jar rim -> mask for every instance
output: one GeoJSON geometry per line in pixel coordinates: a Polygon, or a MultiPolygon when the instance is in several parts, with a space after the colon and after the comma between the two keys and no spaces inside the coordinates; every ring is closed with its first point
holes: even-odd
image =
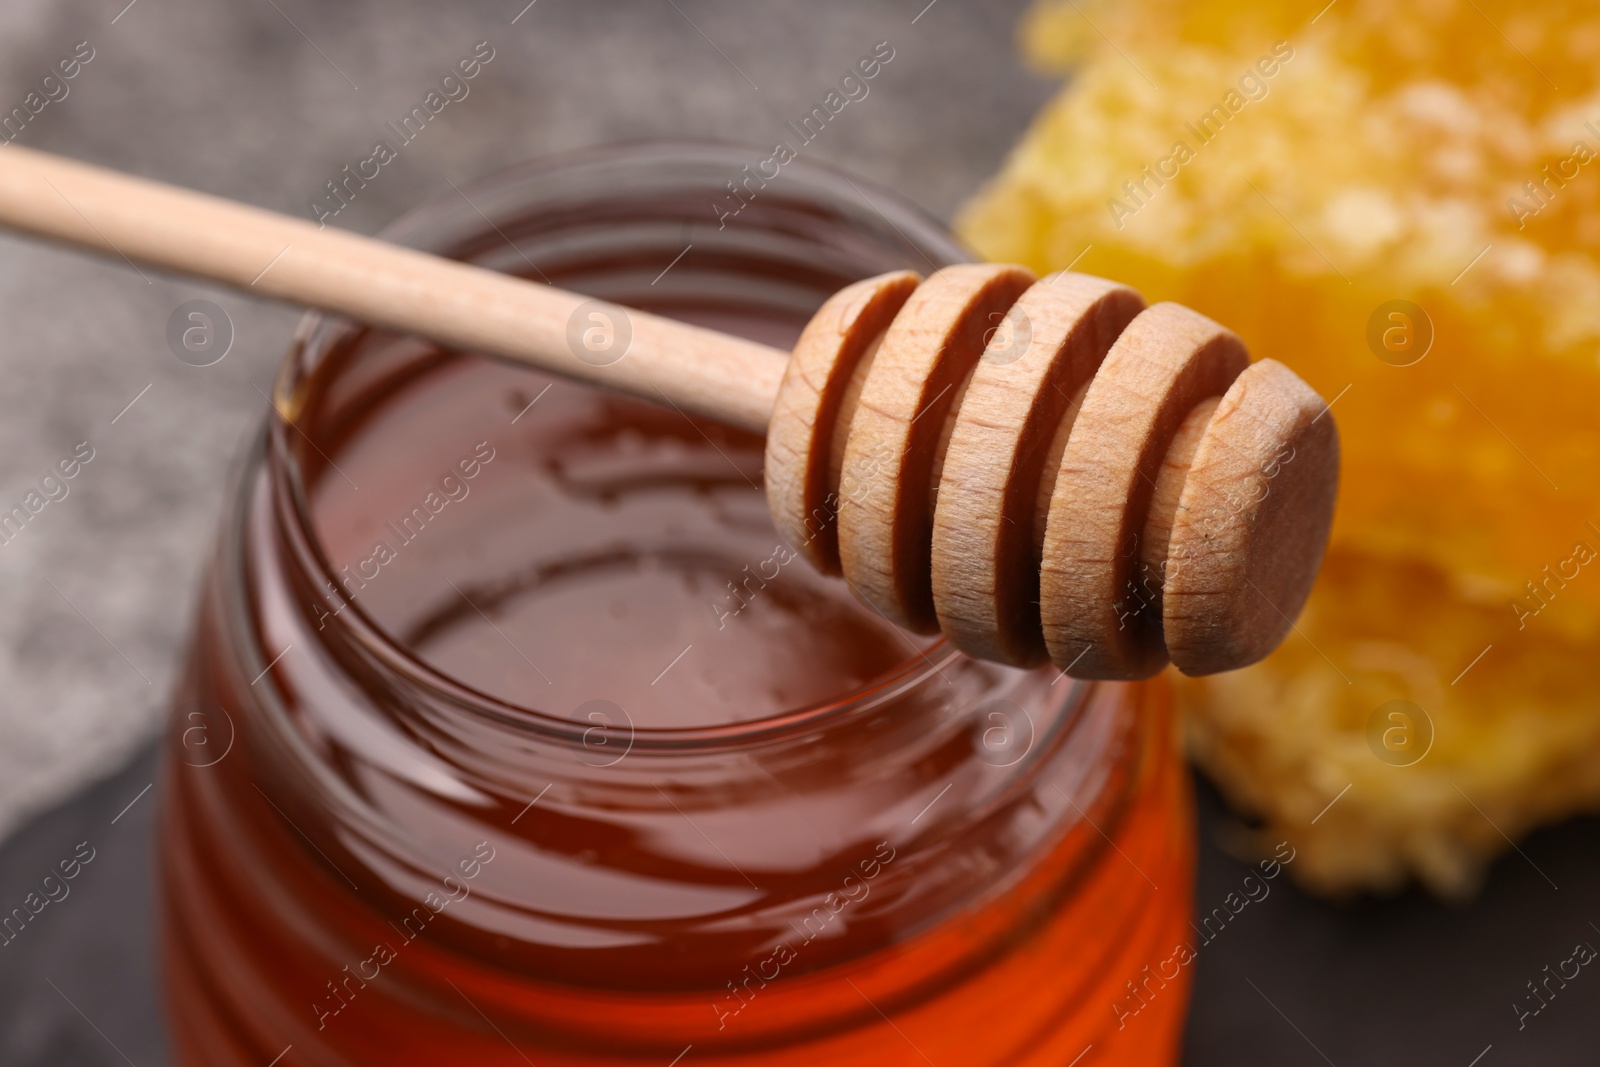
{"type": "MultiPolygon", "coordinates": [[[[357,599],[343,592],[318,534],[291,434],[299,431],[294,420],[324,352],[350,321],[313,309],[300,319],[275,381],[265,444],[273,475],[279,525],[298,564],[319,583],[326,582],[344,606],[326,622],[346,632],[359,648],[408,685],[427,690],[456,706],[513,726],[576,743],[614,742],[632,748],[677,749],[725,748],[769,742],[813,731],[876,706],[939,675],[946,666],[966,657],[942,636],[887,671],[834,697],[732,724],[680,727],[609,726],[569,719],[491,695],[424,661],[367,615],[357,599]]],[[[735,168],[751,159],[751,148],[711,141],[645,140],[553,154],[514,164],[460,184],[421,203],[379,231],[380,239],[414,246],[428,225],[464,201],[478,212],[477,199],[556,175],[589,169],[642,168],[665,162],[735,168]]],[[[841,208],[861,200],[934,268],[971,259],[933,216],[901,199],[897,193],[828,165],[796,159],[783,167],[786,184],[841,208]]]]}

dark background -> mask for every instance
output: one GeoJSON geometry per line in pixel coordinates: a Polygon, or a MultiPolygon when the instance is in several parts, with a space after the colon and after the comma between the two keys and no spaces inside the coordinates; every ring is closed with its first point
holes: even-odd
{"type": "MultiPolygon", "coordinates": [[[[945,219],[983,182],[1056,86],[1019,65],[1013,41],[1021,0],[767,3],[703,0],[424,2],[420,0],[6,0],[0,12],[0,108],[18,104],[38,77],[85,39],[96,57],[18,142],[293,213],[304,213],[325,182],[370,153],[382,123],[404,113],[481,40],[497,50],[463,102],[452,104],[336,220],[367,233],[454,182],[544,153],[642,137],[697,136],[765,148],[880,40],[896,48],[894,61],[807,152],[887,185],[945,219]]],[[[97,849],[64,902],[53,904],[0,954],[0,1067],[166,1063],[154,981],[152,890],[153,738],[188,623],[195,581],[219,516],[230,462],[265,410],[264,395],[298,312],[0,235],[0,499],[12,500],[77,440],[93,441],[98,455],[72,490],[0,556],[0,835],[0,911],[18,904],[80,840],[97,849]],[[218,301],[234,321],[237,341],[225,361],[201,370],[175,360],[164,338],[173,308],[199,296],[218,301]]],[[[1570,955],[1577,941],[1600,945],[1598,824],[1587,820],[1537,834],[1494,868],[1478,900],[1451,906],[1417,896],[1339,906],[1308,899],[1281,878],[1201,952],[1186,1058],[1189,1064],[1591,1064],[1600,1058],[1600,977],[1585,971],[1520,1032],[1514,1008],[1529,981],[1570,955]]],[[[1240,835],[1203,785],[1198,909],[1216,908],[1249,870],[1218,846],[1240,835]]]]}

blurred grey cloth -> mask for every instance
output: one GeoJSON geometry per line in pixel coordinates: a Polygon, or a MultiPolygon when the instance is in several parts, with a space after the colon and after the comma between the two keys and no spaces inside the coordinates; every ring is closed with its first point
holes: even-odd
{"type": "MultiPolygon", "coordinates": [[[[310,218],[328,183],[371,156],[376,143],[484,41],[494,57],[406,144],[329,224],[367,233],[458,182],[532,156],[634,138],[691,137],[743,143],[764,154],[881,41],[895,57],[806,150],[807,158],[845,166],[946,217],[992,172],[1054,86],[1020,67],[1012,41],[1025,0],[745,3],[734,0],[500,0],[437,4],[416,0],[6,0],[0,7],[0,114],[12,114],[15,142],[310,218]],[[86,43],[93,56],[65,80],[62,66],[86,43]]],[[[0,513],[22,505],[31,517],[0,550],[0,838],[25,818],[115,767],[159,729],[236,457],[256,426],[298,312],[114,261],[100,260],[0,235],[0,513]],[[189,299],[213,299],[232,319],[236,340],[220,364],[197,368],[177,359],[167,344],[168,318],[189,299]],[[70,481],[40,483],[82,441],[94,454],[70,481]]]]}

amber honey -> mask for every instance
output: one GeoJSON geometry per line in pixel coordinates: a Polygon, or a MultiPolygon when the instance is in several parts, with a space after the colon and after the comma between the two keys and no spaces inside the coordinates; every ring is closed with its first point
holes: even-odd
{"type": "MultiPolygon", "coordinates": [[[[900,634],[838,582],[815,575],[773,532],[760,489],[761,440],[686,415],[340,323],[309,321],[279,381],[278,410],[249,463],[205,593],[168,761],[162,832],[167,997],[180,1062],[191,1064],[636,1064],[1156,1064],[1174,1061],[1189,977],[1151,984],[1147,970],[1186,938],[1192,861],[1187,790],[1161,686],[1092,685],[970,660],[937,641],[900,634]],[[1136,982],[1146,1008],[1118,1014],[1136,982]]],[[[400,228],[397,237],[634,305],[785,344],[826,294],[857,277],[960,256],[932,224],[878,195],[871,210],[838,178],[800,166],[723,230],[708,205],[737,152],[646,149],[513,172],[470,190],[477,210],[435,204],[400,228]]]]}

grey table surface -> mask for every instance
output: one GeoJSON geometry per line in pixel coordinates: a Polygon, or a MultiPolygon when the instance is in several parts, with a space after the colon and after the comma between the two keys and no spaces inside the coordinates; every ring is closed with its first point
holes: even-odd
{"type": "MultiPolygon", "coordinates": [[[[766,147],[878,41],[890,41],[896,59],[807,152],[892,187],[944,218],[983,182],[1056,86],[1016,62],[1013,36],[1023,0],[837,0],[755,4],[724,0],[473,0],[451,3],[416,0],[7,0],[0,7],[0,109],[20,104],[51,66],[87,41],[94,57],[17,138],[22,143],[298,214],[331,178],[369,153],[382,123],[406,111],[481,40],[496,50],[483,75],[340,215],[336,224],[366,233],[456,182],[541,154],[643,137],[697,137],[766,147]]],[[[189,621],[196,580],[219,518],[230,465],[266,408],[265,393],[298,312],[194,284],[0,235],[0,499],[8,508],[80,440],[96,451],[66,498],[50,503],[0,555],[0,906],[11,907],[79,840],[97,849],[69,896],[0,952],[0,1066],[166,1063],[155,990],[151,866],[155,734],[189,621]],[[165,328],[176,306],[197,297],[222,304],[236,327],[234,349],[214,367],[188,367],[169,352],[165,328]]],[[[1520,1031],[1512,1007],[1528,981],[1600,930],[1586,932],[1600,884],[1595,822],[1579,822],[1537,835],[1495,870],[1483,896],[1469,907],[1447,907],[1416,897],[1334,908],[1279,885],[1200,957],[1187,1063],[1422,1064],[1595,1063],[1600,979],[1581,979],[1520,1031]]],[[[1202,789],[1203,860],[1196,904],[1209,911],[1246,873],[1213,844],[1228,818],[1202,789]]]]}

